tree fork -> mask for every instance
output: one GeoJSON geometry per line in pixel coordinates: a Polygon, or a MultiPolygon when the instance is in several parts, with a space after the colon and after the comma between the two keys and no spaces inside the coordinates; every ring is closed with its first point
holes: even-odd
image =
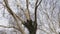
{"type": "Polygon", "coordinates": [[[37,23],[35,23],[35,21],[30,20],[26,20],[28,21],[24,23],[24,26],[29,30],[29,34],[36,34],[37,27],[37,23]]]}

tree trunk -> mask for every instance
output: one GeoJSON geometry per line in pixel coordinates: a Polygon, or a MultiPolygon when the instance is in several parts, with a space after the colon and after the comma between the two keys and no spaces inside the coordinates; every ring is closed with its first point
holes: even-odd
{"type": "Polygon", "coordinates": [[[29,34],[36,34],[36,30],[31,30],[30,32],[29,30],[29,34]]]}
{"type": "Polygon", "coordinates": [[[36,21],[28,20],[27,19],[27,23],[24,23],[25,27],[27,27],[28,31],[29,29],[29,34],[36,34],[37,27],[37,23],[34,22],[36,21]]]}

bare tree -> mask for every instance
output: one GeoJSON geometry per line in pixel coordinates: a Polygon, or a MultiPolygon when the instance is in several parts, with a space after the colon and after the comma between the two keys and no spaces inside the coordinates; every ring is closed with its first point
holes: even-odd
{"type": "MultiPolygon", "coordinates": [[[[5,4],[5,6],[8,11],[13,17],[15,20],[17,24],[18,28],[14,27],[16,26],[9,27],[3,26],[1,27],[10,28],[14,28],[18,30],[23,34],[25,34],[25,33],[21,26],[23,25],[20,25],[19,27],[19,22],[17,21],[21,21],[22,24],[29,30],[29,34],[36,34],[37,28],[37,10],[39,5],[41,4],[42,0],[38,3],[39,0],[34,0],[36,1],[34,10],[35,14],[34,12],[35,18],[35,20],[33,22],[32,19],[30,18],[30,14],[29,10],[30,12],[29,7],[29,0],[26,0],[26,10],[24,12],[23,8],[21,8],[20,4],[16,4],[18,5],[18,8],[19,6],[22,11],[23,9],[24,14],[26,17],[26,21],[25,21],[20,17],[14,13],[12,9],[10,7],[8,3],[8,0],[3,0],[5,4]]],[[[16,1],[18,2],[20,0],[16,1]]]]}
{"type": "MultiPolygon", "coordinates": [[[[53,34],[54,33],[54,34],[60,34],[56,31],[55,23],[59,23],[58,22],[52,19],[55,16],[53,15],[56,6],[55,5],[56,5],[57,1],[55,3],[52,3],[52,6],[49,8],[49,11],[48,8],[43,8],[43,6],[41,4],[42,3],[42,0],[35,0],[35,3],[34,3],[34,20],[31,19],[31,15],[30,15],[31,13],[30,13],[29,5],[30,5],[29,3],[31,2],[29,2],[30,0],[25,0],[26,1],[26,8],[24,9],[24,8],[22,8],[21,4],[20,4],[19,0],[15,0],[16,1],[17,9],[22,11],[21,12],[25,13],[23,15],[26,16],[24,18],[27,18],[25,20],[21,17],[21,14],[19,13],[19,15],[17,15],[16,13],[14,13],[14,11],[11,8],[9,4],[8,0],[3,0],[4,1],[4,4],[3,4],[4,6],[6,8],[8,12],[13,18],[16,21],[14,23],[16,22],[17,25],[17,28],[16,25],[15,26],[2,26],[1,24],[0,27],[4,27],[4,28],[13,28],[19,31],[19,32],[21,32],[21,34],[26,34],[23,28],[22,25],[24,25],[24,27],[26,27],[28,30],[29,31],[29,34],[36,34],[38,28],[40,30],[46,33],[46,34],[53,34]],[[38,12],[41,12],[42,9],[42,13],[44,14],[43,17],[45,16],[46,20],[47,20],[47,23],[46,22],[43,22],[44,19],[40,20],[41,19],[41,17],[39,17],[40,14],[38,15],[38,12]],[[38,25],[38,19],[40,22],[39,22],[41,25],[38,25]],[[49,15],[48,11],[49,12],[50,9],[51,14],[49,15]],[[45,26],[47,25],[48,27],[45,26]],[[46,29],[45,31],[44,28],[46,29]],[[48,29],[49,31],[47,31],[48,29]],[[36,27],[39,26],[39,27],[36,27]],[[40,8],[38,9],[38,8],[40,8]],[[40,10],[38,11],[38,10],[40,10]],[[53,22],[54,21],[54,22],[53,22]],[[46,24],[45,23],[46,23],[46,24]]],[[[60,13],[58,15],[58,21],[60,22],[60,18],[59,18],[59,15],[60,13]]],[[[20,11],[17,11],[20,12],[20,11]]],[[[52,0],[53,1],[53,0],[52,0]]],[[[60,24],[59,25],[60,25],[60,24]]],[[[40,33],[41,33],[41,32],[40,33]]]]}

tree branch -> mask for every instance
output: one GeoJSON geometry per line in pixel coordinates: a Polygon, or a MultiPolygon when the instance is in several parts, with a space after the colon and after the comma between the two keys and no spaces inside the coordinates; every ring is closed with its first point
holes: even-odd
{"type": "Polygon", "coordinates": [[[12,11],[8,4],[8,0],[4,0],[5,5],[8,11],[13,17],[16,21],[17,25],[19,28],[19,29],[22,34],[25,34],[24,30],[19,26],[18,19],[23,22],[21,23],[24,23],[24,20],[23,20],[12,11]]]}
{"type": "Polygon", "coordinates": [[[7,28],[13,28],[19,31],[19,29],[13,26],[6,26],[0,25],[0,27],[7,28]]]}
{"type": "Polygon", "coordinates": [[[37,0],[35,4],[35,22],[37,22],[37,6],[38,0],[37,0]]]}
{"type": "Polygon", "coordinates": [[[39,4],[36,6],[39,6],[41,4],[42,0],[40,0],[39,4]]]}
{"type": "Polygon", "coordinates": [[[30,20],[30,16],[29,7],[29,0],[26,0],[26,7],[27,7],[25,11],[25,13],[27,20],[30,20]]]}
{"type": "Polygon", "coordinates": [[[21,21],[24,22],[24,20],[20,17],[15,14],[11,9],[8,4],[8,1],[6,0],[4,0],[5,5],[9,13],[12,15],[15,20],[17,16],[17,18],[21,21]]]}
{"type": "Polygon", "coordinates": [[[38,9],[38,7],[41,4],[42,0],[39,2],[39,4],[38,4],[38,0],[36,1],[36,3],[35,3],[35,22],[37,22],[37,9],[38,9]],[[38,5],[37,5],[38,4],[38,5]]]}

